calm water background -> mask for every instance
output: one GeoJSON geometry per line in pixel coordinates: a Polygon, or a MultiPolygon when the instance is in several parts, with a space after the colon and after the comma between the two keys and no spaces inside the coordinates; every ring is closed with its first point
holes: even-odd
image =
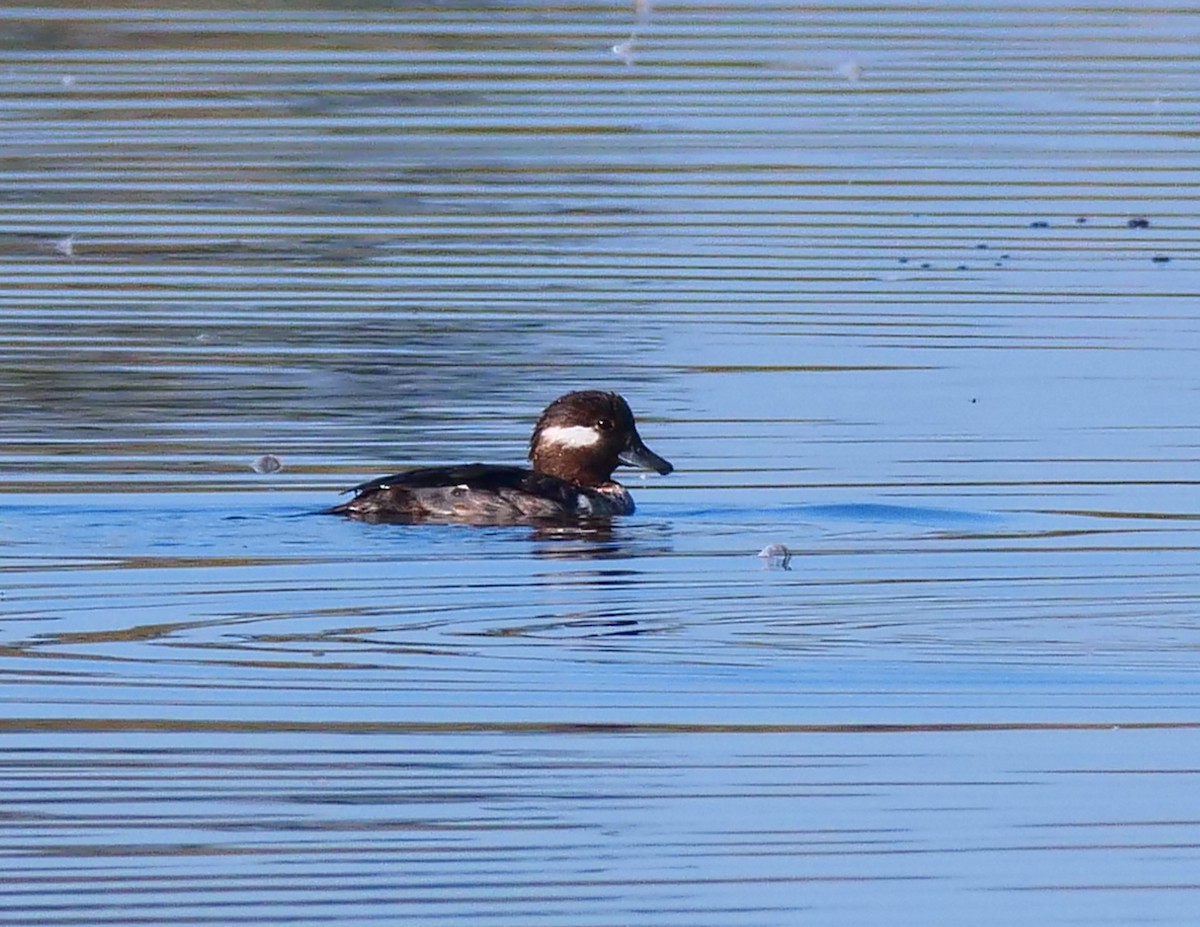
{"type": "Polygon", "coordinates": [[[0,9],[0,924],[435,923],[473,925],[1192,924],[1200,898],[1200,413],[1200,130],[1200,14],[1189,3],[877,3],[836,7],[745,1],[642,6],[613,3],[54,3],[0,9]],[[647,442],[679,467],[668,479],[629,477],[640,511],[605,534],[369,526],[309,516],[348,484],[410,464],[521,458],[533,416],[557,393],[586,384],[620,388],[638,411],[647,442]],[[755,556],[771,542],[792,549],[787,571],[755,556]],[[263,453],[283,460],[279,473],[253,471],[263,453]]]}

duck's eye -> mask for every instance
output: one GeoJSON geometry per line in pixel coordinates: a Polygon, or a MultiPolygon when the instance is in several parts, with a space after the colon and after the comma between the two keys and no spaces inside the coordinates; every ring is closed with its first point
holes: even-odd
{"type": "Polygon", "coordinates": [[[614,423],[611,419],[601,418],[596,423],[597,428],[602,431],[611,431],[614,427],[614,423]]]}

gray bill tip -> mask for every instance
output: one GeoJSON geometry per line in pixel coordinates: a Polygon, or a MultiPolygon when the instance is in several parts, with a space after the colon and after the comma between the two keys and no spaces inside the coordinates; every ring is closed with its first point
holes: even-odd
{"type": "Polygon", "coordinates": [[[651,451],[640,441],[636,441],[618,455],[618,460],[627,465],[654,471],[662,475],[667,475],[673,471],[673,466],[670,462],[651,451]]]}

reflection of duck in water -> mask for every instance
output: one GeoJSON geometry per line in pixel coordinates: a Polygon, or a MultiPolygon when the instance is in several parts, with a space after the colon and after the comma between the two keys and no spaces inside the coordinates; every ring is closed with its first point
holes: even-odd
{"type": "Polygon", "coordinates": [[[398,522],[459,522],[481,524],[557,522],[631,514],[635,507],[629,492],[610,476],[620,464],[654,470],[665,476],[674,467],[644,446],[628,403],[617,393],[592,390],[566,393],[544,410],[533,432],[529,452],[532,468],[478,464],[413,469],[356,486],[353,500],[325,511],[367,521],[398,522]]]}

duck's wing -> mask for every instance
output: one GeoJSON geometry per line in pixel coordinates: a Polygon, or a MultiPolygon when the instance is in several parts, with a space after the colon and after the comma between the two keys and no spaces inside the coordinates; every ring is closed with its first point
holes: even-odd
{"type": "Polygon", "coordinates": [[[366,482],[351,489],[357,499],[383,491],[402,493],[445,488],[449,487],[484,492],[521,492],[572,506],[581,489],[568,481],[523,467],[474,463],[462,465],[416,468],[366,482]]]}
{"type": "Polygon", "coordinates": [[[469,464],[459,466],[419,468],[372,480],[357,487],[351,500],[326,511],[330,513],[381,521],[462,520],[483,523],[504,523],[532,519],[555,519],[579,511],[584,490],[561,479],[521,467],[469,464]]]}
{"type": "Polygon", "coordinates": [[[394,488],[412,490],[435,488],[445,486],[466,486],[471,489],[510,488],[525,489],[530,478],[545,477],[527,468],[476,463],[462,465],[415,468],[367,481],[346,491],[358,496],[381,490],[394,488]]]}

